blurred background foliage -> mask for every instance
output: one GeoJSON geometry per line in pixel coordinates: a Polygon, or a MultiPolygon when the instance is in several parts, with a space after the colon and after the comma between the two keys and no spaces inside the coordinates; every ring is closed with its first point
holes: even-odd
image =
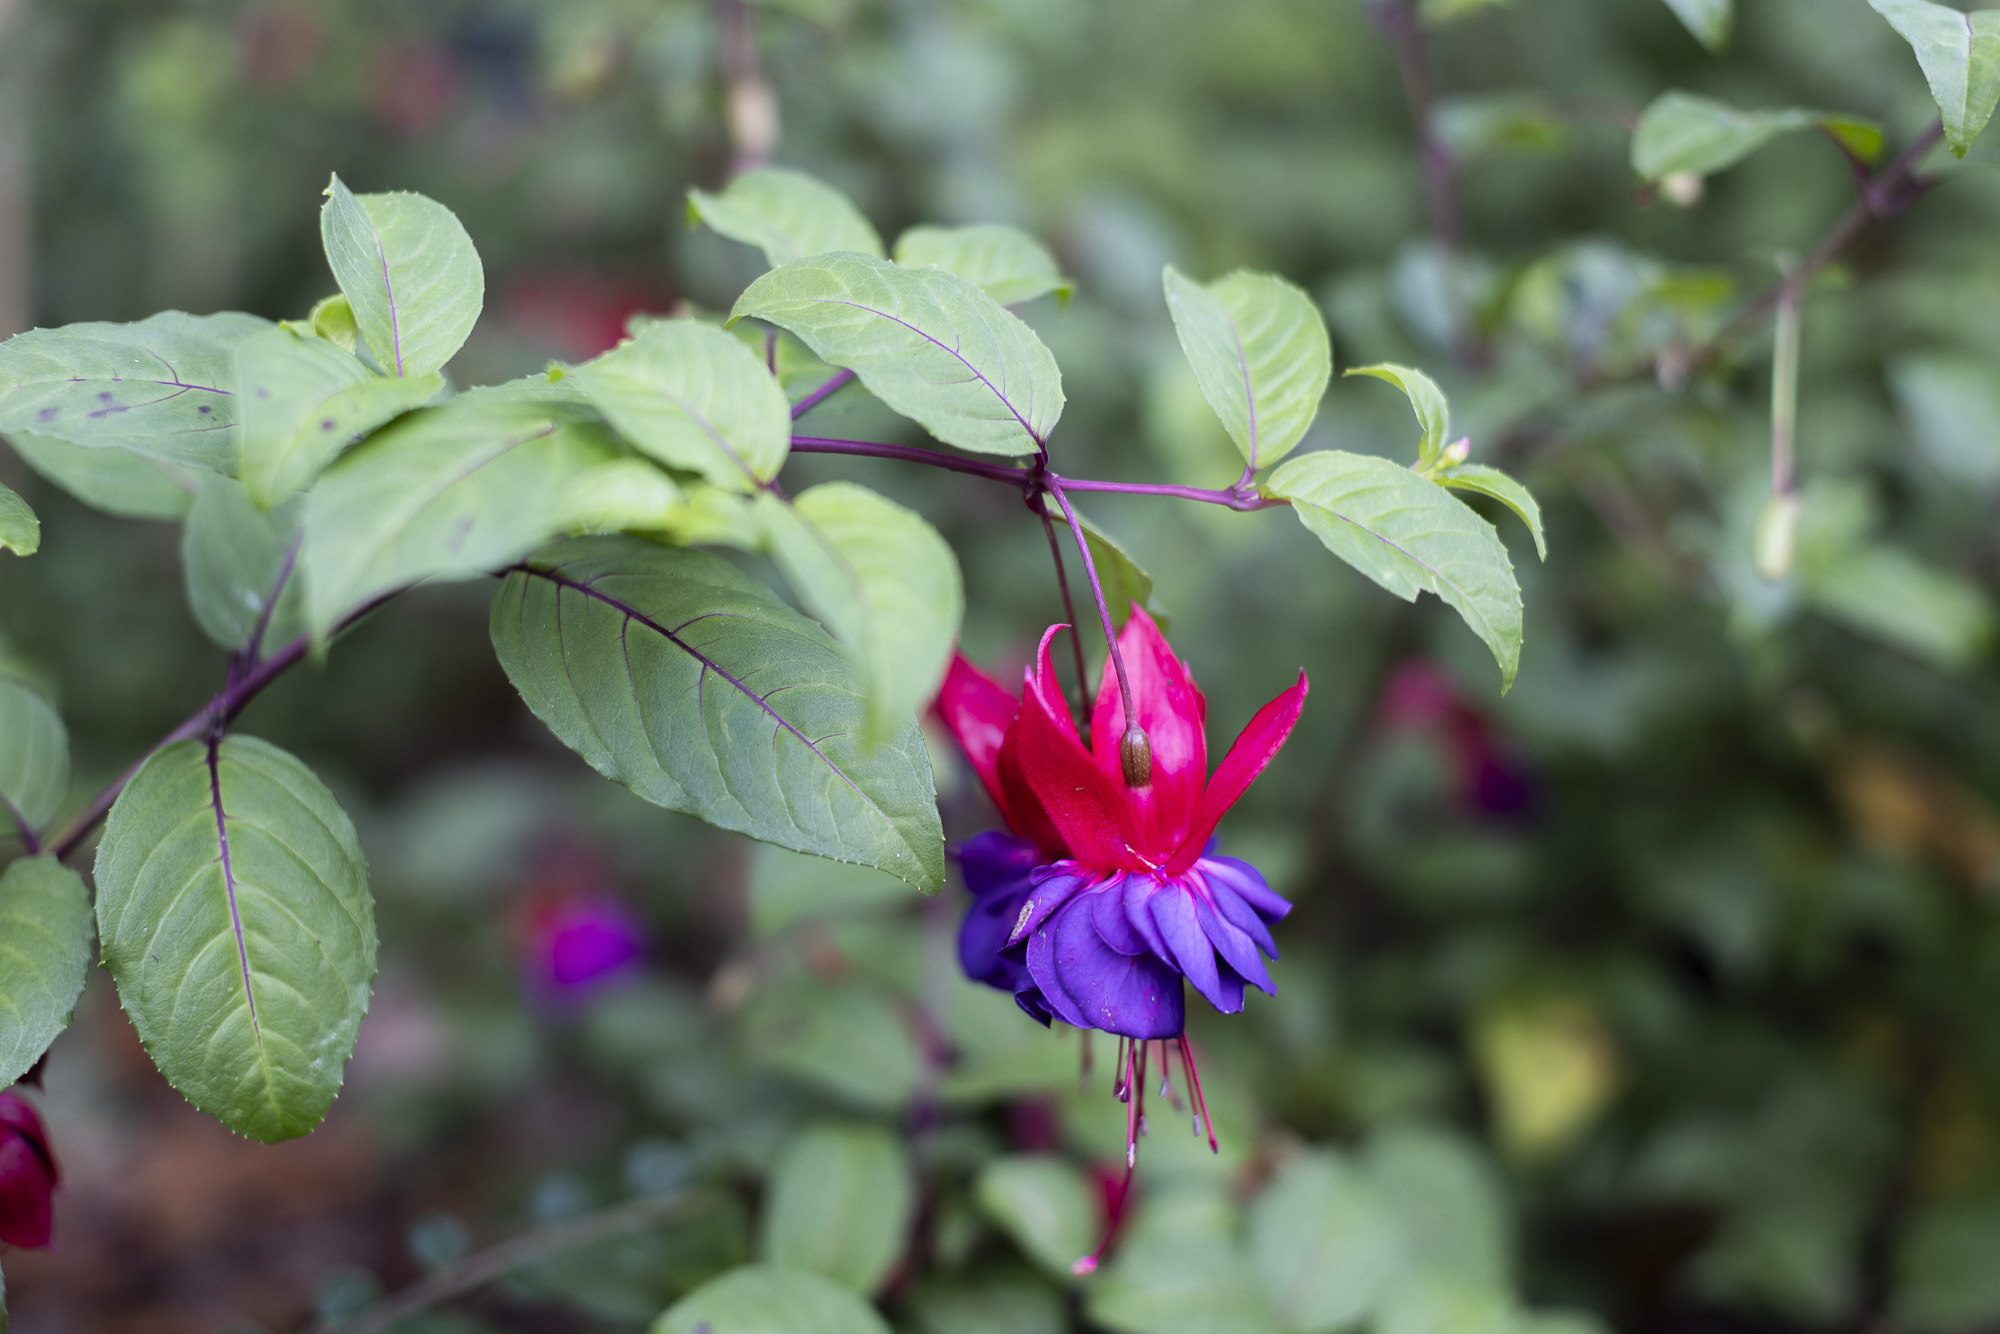
{"type": "MultiPolygon", "coordinates": [[[[50,1119],[68,1175],[55,1253],[6,1258],[17,1331],[287,1329],[338,1319],[497,1238],[664,1196],[671,1213],[524,1268],[409,1330],[635,1330],[707,1277],[754,1258],[823,1272],[911,1331],[1631,1331],[1984,1330],[2000,1319],[2000,685],[1989,647],[2000,448],[2000,144],[1923,165],[1934,189],[1848,246],[1804,296],[1798,558],[1776,583],[1752,565],[1752,528],[1769,484],[1769,331],[1696,365],[1688,355],[1852,205],[1856,175],[1825,136],[1785,136],[1725,173],[1637,189],[1627,155],[1637,113],[1663,90],[1873,117],[1896,152],[1935,118],[1915,60],[1862,0],[1740,0],[1727,50],[1707,52],[1661,0],[1430,0],[1410,10],[1353,0],[425,0],[0,0],[0,328],[229,308],[295,317],[326,292],[315,209],[329,170],[363,190],[421,189],[463,217],[488,266],[487,315],[452,370],[461,384],[495,381],[609,347],[633,312],[725,306],[757,269],[747,251],[682,224],[685,189],[716,186],[777,109],[776,158],[839,184],[890,234],[915,221],[1013,221],[1048,239],[1081,290],[1027,312],[1062,362],[1070,406],[1054,447],[1064,472],[1226,486],[1237,465],[1174,347],[1158,273],[1277,269],[1322,300],[1338,364],[1417,363],[1446,385],[1473,456],[1523,475],[1549,512],[1547,564],[1504,522],[1527,595],[1528,644],[1511,694],[1449,612],[1399,604],[1326,559],[1285,519],[1106,496],[1092,512],[1148,568],[1223,739],[1303,664],[1314,688],[1299,734],[1223,830],[1300,907],[1280,932],[1279,994],[1232,1022],[1196,1021],[1224,1143],[1214,1160],[1158,1108],[1133,1220],[1105,1272],[1080,1286],[1065,1271],[1093,1243],[1123,1133],[1099,1050],[1094,1089],[1079,1089],[1076,1038],[1049,1037],[950,967],[960,890],[925,905],[878,878],[717,836],[600,783],[529,720],[490,657],[478,587],[412,595],[256,705],[256,730],[303,755],[357,815],[381,907],[384,968],[343,1099],[323,1131],[275,1150],[237,1142],[178,1103],[97,983],[48,1066],[50,1119]],[[1415,103],[1458,200],[1427,195],[1415,103]]],[[[77,805],[201,700],[223,669],[183,607],[175,526],[86,511],[10,455],[0,472],[44,517],[43,554],[0,561],[3,651],[59,694],[77,747],[77,805]]],[[[856,460],[799,459],[795,474],[862,476],[939,522],[966,566],[968,654],[1013,671],[1058,608],[1038,527],[1003,489],[856,460]]],[[[1406,458],[1413,423],[1382,386],[1335,380],[1313,438],[1406,458]]],[[[936,746],[948,829],[964,837],[992,818],[945,744],[936,746]]],[[[894,439],[905,427],[861,408],[846,433],[894,439]]]]}

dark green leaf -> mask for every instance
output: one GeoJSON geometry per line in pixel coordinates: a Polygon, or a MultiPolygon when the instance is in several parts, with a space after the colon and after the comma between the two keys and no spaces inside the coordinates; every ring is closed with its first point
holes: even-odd
{"type": "Polygon", "coordinates": [[[763,363],[739,339],[692,318],[651,322],[632,339],[573,373],[572,381],[638,449],[673,467],[699,472],[713,485],[747,493],[776,476],[789,451],[791,425],[788,399],[763,363]]]}
{"type": "Polygon", "coordinates": [[[1870,4],[1912,46],[1938,108],[1948,143],[1954,154],[1962,158],[1991,118],[2000,98],[2000,10],[1978,10],[1968,13],[1928,0],[1869,0],[1870,4]]]}
{"type": "Polygon", "coordinates": [[[1420,592],[1430,591],[1452,606],[1489,647],[1501,669],[1504,689],[1512,683],[1518,666],[1522,635],[1522,602],[1509,557],[1491,525],[1432,481],[1381,458],[1327,450],[1288,461],[1269,481],[1269,493],[1291,500],[1302,522],[1335,554],[1394,594],[1412,602],[1420,592]]]}
{"type": "Polygon", "coordinates": [[[353,355],[325,339],[302,336],[281,326],[246,340],[236,351],[236,369],[242,403],[239,475],[257,504],[270,507],[310,485],[324,467],[361,437],[395,417],[435,399],[443,389],[443,375],[432,372],[401,379],[376,376],[353,355]]]}
{"type": "Polygon", "coordinates": [[[767,166],[740,174],[718,195],[696,189],[689,192],[690,221],[701,221],[722,235],[762,250],[770,267],[779,267],[795,260],[833,251],[857,252],[881,259],[885,254],[878,232],[845,195],[806,173],[767,166]]]}
{"type": "Polygon", "coordinates": [[[894,262],[909,268],[934,267],[950,272],[980,287],[1002,305],[1016,305],[1052,292],[1065,301],[1074,290],[1074,283],[1063,275],[1054,258],[1038,240],[1015,228],[1001,225],[975,225],[954,227],[918,226],[905,231],[895,245],[894,262]]]}
{"type": "Polygon", "coordinates": [[[830,629],[862,667],[868,699],[862,745],[869,750],[902,733],[935,694],[957,638],[963,610],[963,592],[958,562],[949,545],[922,517],[865,488],[840,481],[810,488],[789,505],[766,493],[757,502],[774,558],[806,607],[830,629]]]}
{"type": "Polygon", "coordinates": [[[2000,1268],[1993,1264],[1993,1239],[2000,1234],[2000,1197],[1989,1193],[1930,1201],[1919,1207],[1906,1225],[1897,1252],[1895,1306],[1898,1327],[1929,1334],[1951,1334],[1963,1330],[1988,1328],[2000,1321],[2000,1268]]]}
{"type": "Polygon", "coordinates": [[[1204,394],[1253,471],[1275,463],[1298,443],[1315,418],[1331,374],[1330,340],[1316,304],[1300,288],[1274,275],[1237,271],[1206,285],[1189,280],[1169,265],[1163,275],[1167,301],[1181,345],[1204,394]]]}
{"type": "Polygon", "coordinates": [[[0,874],[0,1088],[5,1088],[31,1068],[70,1021],[84,984],[89,962],[92,926],[89,899],[80,875],[47,856],[16,860],[0,874]]]}
{"type": "Polygon", "coordinates": [[[382,371],[395,377],[420,376],[441,369],[461,347],[477,321],[483,304],[483,268],[469,235],[449,209],[421,195],[404,192],[356,196],[335,176],[330,180],[321,214],[321,235],[328,262],[347,302],[360,337],[382,371]]]}
{"type": "Polygon", "coordinates": [[[233,735],[218,741],[182,741],[153,754],[128,784],[110,813],[96,859],[97,913],[103,961],[117,982],[122,1004],[157,1066],[191,1103],[240,1133],[267,1143],[303,1135],[317,1125],[336,1096],[375,974],[377,941],[365,867],[352,825],[322,783],[294,757],[260,740],[233,735]]]}
{"type": "Polygon", "coordinates": [[[942,842],[927,753],[913,720],[893,743],[864,754],[860,741],[866,707],[859,669],[829,638],[770,591],[717,557],[632,539],[593,539],[558,544],[509,577],[494,600],[492,632],[503,666],[534,712],[595,768],[656,804],[796,850],[879,867],[929,893],[944,880],[942,842]]]}
{"type": "Polygon", "coordinates": [[[40,548],[40,523],[34,512],[24,499],[11,489],[0,484],[0,550],[7,550],[21,556],[30,556],[40,548]]]}
{"type": "Polygon", "coordinates": [[[915,1205],[915,1172],[901,1140],[880,1126],[824,1122],[808,1125],[793,1136],[779,1156],[767,1186],[760,1250],[771,1264],[823,1274],[848,1289],[866,1297],[879,1289],[905,1248],[915,1205]]]}
{"type": "Polygon", "coordinates": [[[1883,141],[1880,128],[1861,118],[1799,108],[1741,111],[1709,98],[1672,90],[1654,100],[1641,115],[1632,139],[1631,160],[1634,173],[1650,182],[1678,173],[1704,177],[1731,167],[1782,133],[1818,127],[1828,131],[1860,159],[1871,160],[1879,155],[1883,141]]]}
{"type": "Polygon", "coordinates": [[[890,408],[921,423],[940,440],[976,452],[1011,455],[1034,453],[1055,427],[1064,403],[1060,371],[1047,348],[1028,326],[972,283],[940,269],[907,269],[858,253],[836,253],[794,262],[760,277],[737,301],[730,318],[757,317],[791,330],[828,363],[854,370],[866,386],[890,408]]]}
{"type": "Polygon", "coordinates": [[[371,438],[331,467],[308,496],[302,562],[307,579],[309,621],[314,635],[324,637],[344,614],[381,593],[422,580],[475,578],[519,559],[575,523],[578,490],[590,490],[589,470],[618,456],[606,429],[581,408],[559,401],[537,401],[521,389],[470,392],[446,405],[411,414],[371,438]]]}
{"type": "Polygon", "coordinates": [[[890,1330],[873,1308],[843,1287],[817,1274],[764,1265],[739,1267],[705,1283],[666,1311],[653,1326],[650,1334],[890,1334],[890,1330]]]}
{"type": "Polygon", "coordinates": [[[121,517],[178,521],[189,512],[203,472],[184,468],[120,448],[92,448],[25,432],[12,432],[8,442],[31,468],[87,505],[121,517]]]}
{"type": "Polygon", "coordinates": [[[198,624],[217,645],[232,651],[243,650],[261,629],[264,646],[282,645],[305,631],[302,581],[293,577],[303,500],[296,499],[270,511],[259,510],[236,480],[208,474],[183,532],[182,557],[188,598],[198,624]]]}
{"type": "Polygon", "coordinates": [[[85,323],[30,331],[0,344],[0,433],[27,432],[89,447],[117,446],[174,464],[232,474],[236,465],[239,404],[235,394],[234,353],[243,340],[273,326],[253,316],[231,313],[196,317],[172,310],[133,324],[85,323]]]}
{"type": "Polygon", "coordinates": [[[41,695],[21,680],[0,670],[0,839],[14,835],[18,821],[37,831],[55,814],[68,790],[70,773],[67,734],[59,715],[41,695]]]}
{"type": "Polygon", "coordinates": [[[1096,1188],[1075,1165],[1053,1154],[1010,1155],[992,1161],[981,1171],[974,1189],[980,1209],[1015,1242],[1024,1254],[1051,1276],[1067,1283],[1071,1277],[1071,1265],[1094,1250],[1103,1223],[1096,1188]]]}

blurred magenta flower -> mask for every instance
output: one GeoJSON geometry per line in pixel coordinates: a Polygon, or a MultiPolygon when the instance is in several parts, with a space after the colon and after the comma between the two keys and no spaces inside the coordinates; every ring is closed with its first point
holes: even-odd
{"type": "Polygon", "coordinates": [[[565,844],[551,849],[540,858],[535,878],[527,892],[521,913],[519,938],[523,967],[535,989],[556,1000],[576,998],[636,968],[643,956],[646,930],[640,916],[622,899],[604,887],[605,873],[601,858],[589,849],[565,844]]]}
{"type": "Polygon", "coordinates": [[[0,1243],[31,1250],[49,1246],[52,1236],[52,1194],[60,1182],[60,1173],[41,1120],[31,1104],[18,1094],[0,1092],[0,1243]]]}
{"type": "Polygon", "coordinates": [[[1429,662],[1413,659],[1398,665],[1383,691],[1377,710],[1382,723],[1389,728],[1431,735],[1440,741],[1452,761],[1457,801],[1465,811],[1480,816],[1504,819],[1524,814],[1532,803],[1532,783],[1527,770],[1498,743],[1484,714],[1462,697],[1445,672],[1429,662]]]}

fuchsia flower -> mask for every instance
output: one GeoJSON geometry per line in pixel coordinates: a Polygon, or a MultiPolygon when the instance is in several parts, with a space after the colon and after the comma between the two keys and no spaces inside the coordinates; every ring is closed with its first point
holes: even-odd
{"type": "Polygon", "coordinates": [[[967,975],[1013,992],[1022,1008],[1045,1024],[1055,1019],[1121,1036],[1120,1097],[1129,1104],[1128,1165],[1133,1159],[1148,1041],[1178,1038],[1192,1102],[1201,1103],[1185,1029],[1184,979],[1224,1014],[1241,1011],[1246,986],[1274,991],[1264,960],[1278,955],[1269,927],[1291,909],[1251,864],[1214,854],[1215,825],[1281,747],[1297,719],[1307,692],[1306,677],[1258,711],[1212,776],[1208,774],[1204,698],[1147,613],[1135,607],[1119,642],[1150,761],[1128,782],[1124,699],[1113,671],[1107,670],[1095,703],[1088,747],[1078,735],[1053,668],[1049,629],[1019,701],[960,657],[946,677],[937,705],[1011,832],[988,831],[955,850],[974,901],[958,940],[967,975]]]}
{"type": "Polygon", "coordinates": [[[48,1247],[52,1237],[52,1195],[61,1177],[42,1122],[32,1105],[15,1093],[0,1093],[0,1244],[30,1249],[48,1247]]]}

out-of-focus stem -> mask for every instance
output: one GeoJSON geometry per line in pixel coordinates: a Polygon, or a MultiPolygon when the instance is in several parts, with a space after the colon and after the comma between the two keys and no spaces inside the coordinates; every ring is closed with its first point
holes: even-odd
{"type": "Polygon", "coordinates": [[[14,40],[26,9],[25,0],[0,0],[0,340],[31,328],[33,323],[32,295],[33,257],[32,201],[29,157],[31,121],[27,113],[28,98],[23,84],[27,76],[18,40],[14,40]]]}
{"type": "Polygon", "coordinates": [[[750,0],[716,0],[720,62],[725,86],[727,126],[732,150],[732,176],[767,164],[776,146],[780,131],[780,113],[776,95],[762,73],[758,54],[755,14],[750,0]]]}
{"type": "Polygon", "coordinates": [[[1775,326],[1771,413],[1772,489],[1774,496],[1787,497],[1793,489],[1794,457],[1800,354],[1801,292],[1789,280],[1793,265],[1789,258],[1783,264],[1785,281],[1779,290],[1775,326]]]}

